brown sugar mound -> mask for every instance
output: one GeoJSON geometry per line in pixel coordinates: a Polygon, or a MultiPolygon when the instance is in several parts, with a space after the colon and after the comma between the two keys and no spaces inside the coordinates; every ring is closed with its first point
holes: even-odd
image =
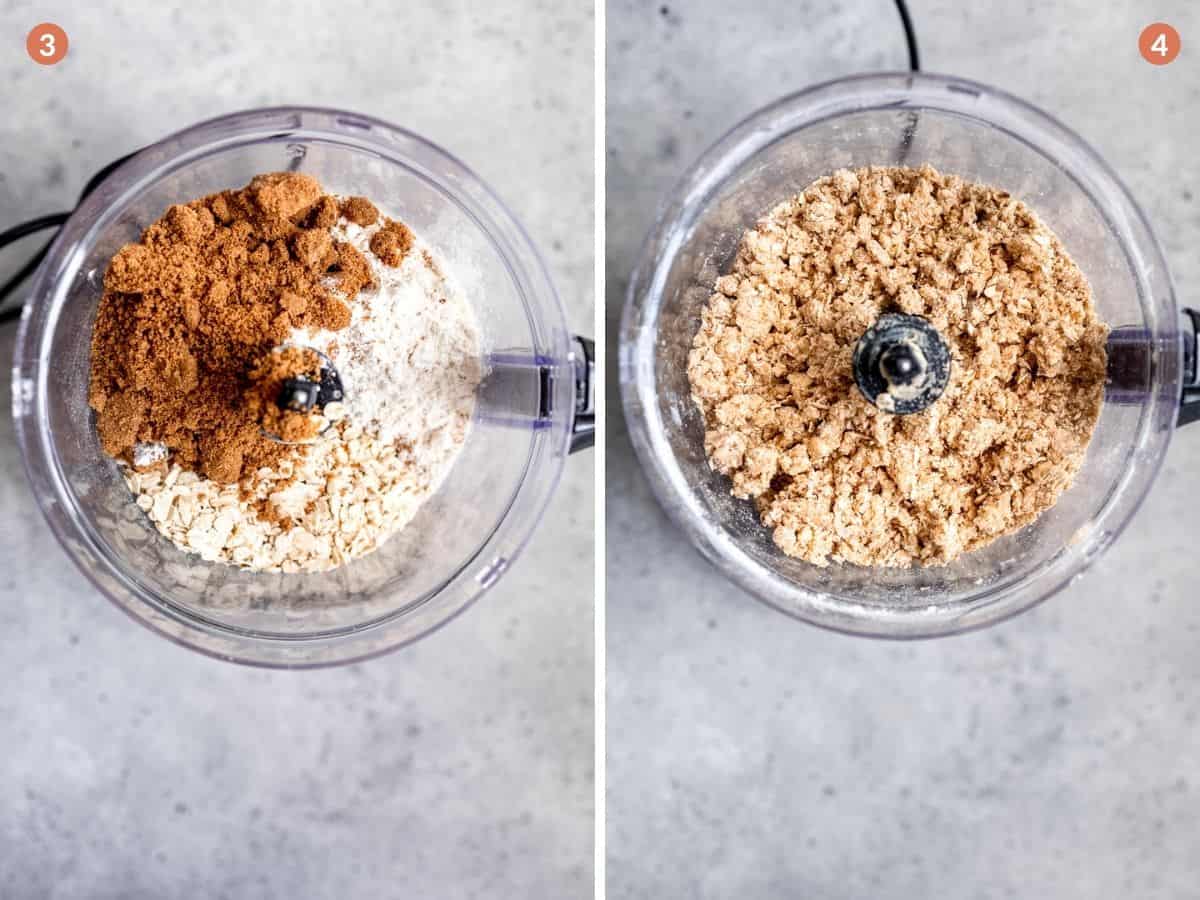
{"type": "Polygon", "coordinates": [[[370,200],[364,197],[356,196],[345,199],[342,203],[340,209],[341,215],[350,221],[360,226],[365,227],[375,224],[379,217],[378,210],[370,200]]]}
{"type": "Polygon", "coordinates": [[[181,466],[227,484],[304,449],[282,445],[263,438],[257,416],[243,400],[251,369],[273,347],[285,341],[295,326],[336,331],[350,323],[347,303],[364,284],[360,269],[328,232],[337,219],[338,205],[313,178],[295,172],[260,175],[241,190],[227,191],[168,209],[165,215],[145,230],[139,242],[122,247],[110,262],[93,332],[89,402],[97,414],[98,437],[105,452],[128,460],[135,441],[164,443],[181,466]],[[339,297],[325,286],[328,278],[336,278],[339,297]]]}
{"type": "Polygon", "coordinates": [[[369,245],[372,252],[386,265],[393,267],[400,266],[408,252],[412,249],[414,242],[414,236],[408,227],[400,222],[386,217],[383,225],[372,237],[369,245]]]}
{"type": "Polygon", "coordinates": [[[779,206],[743,237],[732,271],[717,280],[689,358],[688,377],[706,423],[705,447],[712,467],[731,477],[734,496],[753,499],[782,552],[822,566],[832,561],[875,566],[943,564],[1032,522],[1068,488],[1082,463],[1102,406],[1108,329],[1096,316],[1089,285],[1056,236],[1023,204],[1002,191],[924,169],[873,168],[835,172],[779,206]],[[941,398],[921,414],[888,415],[865,400],[854,383],[851,359],[856,341],[881,313],[897,311],[924,316],[940,331],[952,353],[951,381],[941,398]]]}
{"type": "Polygon", "coordinates": [[[333,269],[338,275],[340,289],[348,294],[353,295],[366,288],[375,287],[374,279],[368,262],[361,252],[350,243],[338,241],[335,246],[336,260],[333,269]]]}

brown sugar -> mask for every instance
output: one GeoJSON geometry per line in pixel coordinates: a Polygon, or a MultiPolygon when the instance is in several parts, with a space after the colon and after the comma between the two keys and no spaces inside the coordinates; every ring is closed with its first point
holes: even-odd
{"type": "Polygon", "coordinates": [[[383,225],[372,237],[369,245],[372,252],[386,265],[393,267],[399,266],[413,246],[414,240],[413,234],[407,226],[400,222],[386,217],[383,225]]]}
{"type": "MultiPolygon", "coordinates": [[[[340,289],[352,295],[368,287],[374,287],[374,278],[369,265],[363,254],[350,243],[340,241],[335,244],[336,261],[332,270],[338,274],[340,289]]],[[[328,330],[340,330],[341,326],[328,330]]]]}
{"type": "Polygon", "coordinates": [[[690,355],[688,373],[694,397],[705,417],[705,448],[712,466],[730,477],[734,496],[753,499],[782,551],[821,566],[833,562],[888,566],[942,564],[1029,524],[1058,500],[1081,466],[1103,402],[1107,328],[1096,315],[1089,285],[1056,236],[1023,204],[1004,192],[924,168],[839,170],[778,207],[744,235],[732,270],[717,280],[690,355]],[[939,330],[952,352],[951,381],[941,398],[921,413],[899,417],[879,410],[858,393],[850,363],[856,341],[881,313],[894,311],[924,316],[939,330]]]}
{"type": "Polygon", "coordinates": [[[133,392],[118,394],[108,399],[97,408],[97,428],[103,449],[111,455],[118,455],[132,448],[144,417],[144,405],[133,392]]]}
{"type": "Polygon", "coordinates": [[[365,227],[375,224],[379,217],[378,210],[370,200],[364,197],[357,196],[348,198],[342,202],[340,209],[341,215],[350,221],[360,226],[365,227]]]}
{"type": "Polygon", "coordinates": [[[335,243],[329,233],[339,206],[312,177],[296,173],[276,173],[256,177],[243,189],[216,194],[170,209],[144,232],[139,242],[123,246],[110,262],[93,332],[89,402],[97,413],[97,428],[102,448],[111,455],[129,459],[135,441],[164,443],[180,465],[221,483],[236,482],[248,472],[303,452],[303,448],[275,443],[262,436],[257,415],[243,401],[253,365],[298,327],[337,331],[350,323],[349,300],[370,281],[370,273],[358,252],[335,243]],[[325,283],[336,278],[337,296],[325,283]]]}
{"type": "Polygon", "coordinates": [[[320,198],[309,213],[304,223],[304,228],[315,229],[328,229],[335,225],[340,215],[338,202],[332,196],[326,195],[320,198]]]}

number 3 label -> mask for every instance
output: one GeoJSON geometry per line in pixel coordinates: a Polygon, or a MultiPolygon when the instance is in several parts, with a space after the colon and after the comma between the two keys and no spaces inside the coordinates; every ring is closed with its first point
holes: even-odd
{"type": "Polygon", "coordinates": [[[33,61],[41,65],[48,66],[58,63],[66,56],[69,42],[65,31],[59,26],[53,23],[42,23],[35,26],[29,33],[26,40],[27,53],[33,61]]]}
{"type": "Polygon", "coordinates": [[[1167,23],[1154,23],[1143,29],[1139,37],[1138,45],[1141,55],[1145,60],[1153,65],[1160,66],[1168,64],[1175,60],[1181,49],[1181,41],[1179,32],[1167,23]]]}

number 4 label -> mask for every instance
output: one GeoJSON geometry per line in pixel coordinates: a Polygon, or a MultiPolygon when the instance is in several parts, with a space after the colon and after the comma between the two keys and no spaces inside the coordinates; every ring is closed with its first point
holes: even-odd
{"type": "Polygon", "coordinates": [[[1181,40],[1178,31],[1168,24],[1164,23],[1153,23],[1142,30],[1138,40],[1140,54],[1146,61],[1156,66],[1167,65],[1177,57],[1181,48],[1181,40]]]}

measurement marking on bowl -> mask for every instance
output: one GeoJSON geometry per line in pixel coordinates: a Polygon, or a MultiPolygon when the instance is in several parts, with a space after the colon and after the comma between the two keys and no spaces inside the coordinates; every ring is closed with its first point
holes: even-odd
{"type": "Polygon", "coordinates": [[[947,90],[953,92],[971,96],[977,99],[981,97],[980,92],[972,87],[955,83],[950,83],[946,85],[947,90]]]}
{"type": "Polygon", "coordinates": [[[359,118],[351,116],[338,116],[336,120],[338,124],[347,127],[363,130],[370,130],[372,124],[359,118]]]}
{"type": "Polygon", "coordinates": [[[29,378],[21,378],[13,383],[14,417],[23,416],[32,403],[34,392],[34,381],[29,378]]]}
{"type": "Polygon", "coordinates": [[[489,588],[507,568],[509,561],[503,557],[497,557],[487,566],[478,573],[476,577],[481,586],[485,588],[489,588]]]}

